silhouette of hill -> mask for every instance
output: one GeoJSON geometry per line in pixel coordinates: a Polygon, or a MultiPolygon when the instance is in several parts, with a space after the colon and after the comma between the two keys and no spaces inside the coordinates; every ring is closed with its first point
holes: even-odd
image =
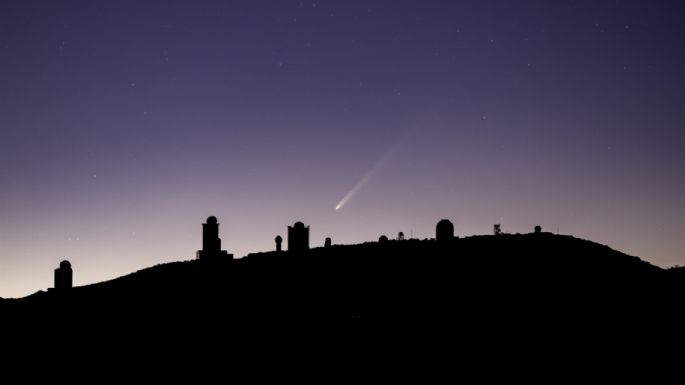
{"type": "Polygon", "coordinates": [[[346,337],[370,330],[400,330],[402,340],[438,338],[477,350],[492,344],[511,347],[523,344],[538,350],[598,343],[605,349],[652,341],[655,327],[678,327],[683,320],[677,305],[685,287],[685,269],[665,270],[597,243],[571,237],[543,233],[519,235],[475,236],[440,242],[433,240],[390,241],[316,248],[298,253],[270,252],[253,254],[241,259],[220,258],[169,263],[152,267],[109,281],[60,291],[39,292],[21,299],[0,300],[3,322],[20,330],[45,330],[39,337],[54,340],[54,329],[79,340],[97,336],[91,343],[98,345],[116,343],[120,338],[129,341],[149,340],[182,346],[197,346],[206,342],[235,344],[237,338],[293,335],[313,337],[313,330],[343,331],[346,337]]]}

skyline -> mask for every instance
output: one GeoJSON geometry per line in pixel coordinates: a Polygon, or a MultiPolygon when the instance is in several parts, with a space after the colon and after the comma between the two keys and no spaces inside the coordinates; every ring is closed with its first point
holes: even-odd
{"type": "Polygon", "coordinates": [[[29,1],[0,3],[0,297],[24,296],[51,286],[53,269],[65,258],[74,265],[74,286],[103,281],[160,263],[190,259],[201,246],[201,224],[210,214],[219,218],[223,248],[237,257],[274,249],[274,236],[286,236],[286,227],[299,220],[311,227],[311,247],[321,246],[328,235],[336,245],[374,241],[383,233],[392,239],[400,231],[420,239],[433,237],[437,220],[451,219],[458,237],[491,233],[496,222],[508,233],[529,233],[534,226],[598,242],[662,267],[685,264],[685,240],[679,235],[684,206],[685,84],[685,3],[673,0],[656,3],[645,1],[454,1],[178,1],[29,1]]]}

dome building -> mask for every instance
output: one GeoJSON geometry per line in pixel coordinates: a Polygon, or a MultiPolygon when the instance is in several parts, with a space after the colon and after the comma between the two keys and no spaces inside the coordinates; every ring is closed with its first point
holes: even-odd
{"type": "Polygon", "coordinates": [[[441,242],[448,241],[454,238],[454,227],[451,221],[445,219],[441,219],[436,226],[436,241],[441,242]]]}

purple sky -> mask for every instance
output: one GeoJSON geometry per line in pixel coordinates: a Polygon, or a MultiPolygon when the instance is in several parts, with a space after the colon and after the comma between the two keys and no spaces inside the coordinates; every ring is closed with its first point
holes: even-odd
{"type": "Polygon", "coordinates": [[[357,243],[403,232],[418,238],[434,237],[434,226],[441,217],[451,219],[459,236],[490,233],[495,222],[506,232],[530,232],[537,223],[546,230],[594,240],[664,267],[685,263],[685,237],[681,236],[685,193],[685,3],[679,0],[645,1],[592,0],[348,1],[22,1],[0,1],[0,297],[22,296],[52,286],[52,272],[63,258],[72,261],[75,285],[97,282],[160,263],[190,259],[201,245],[201,224],[210,214],[219,217],[224,248],[238,256],[274,249],[274,237],[298,219],[311,226],[311,246],[320,246],[328,235],[337,243],[357,243]],[[339,211],[334,208],[363,178],[365,182],[339,211]]]}

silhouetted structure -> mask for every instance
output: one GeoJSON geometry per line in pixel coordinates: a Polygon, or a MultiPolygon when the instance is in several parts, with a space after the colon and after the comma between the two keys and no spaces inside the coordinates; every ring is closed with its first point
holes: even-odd
{"type": "Polygon", "coordinates": [[[399,232],[397,238],[398,241],[403,241],[405,239],[404,234],[403,232],[399,232]]]}
{"type": "Polygon", "coordinates": [[[384,243],[388,242],[388,237],[385,235],[381,235],[378,240],[379,243],[384,243]]]}
{"type": "Polygon", "coordinates": [[[325,247],[331,247],[332,243],[332,241],[330,237],[327,237],[325,240],[324,248],[325,247]]]}
{"type": "Polygon", "coordinates": [[[446,219],[441,219],[436,226],[436,240],[439,242],[443,242],[448,241],[454,238],[454,226],[450,221],[446,219]]]}
{"type": "Polygon", "coordinates": [[[281,236],[279,235],[275,237],[276,249],[277,252],[281,252],[282,250],[282,242],[283,240],[281,236]]]}
{"type": "Polygon", "coordinates": [[[499,224],[494,224],[494,235],[501,235],[502,233],[501,229],[501,225],[499,224]]]}
{"type": "Polygon", "coordinates": [[[233,254],[228,254],[226,250],[221,250],[221,240],[219,237],[219,224],[216,217],[212,216],[207,218],[206,223],[202,224],[203,228],[203,249],[198,251],[197,252],[197,259],[211,259],[220,257],[229,258],[233,258],[233,254]]]}
{"type": "Polygon", "coordinates": [[[309,250],[309,227],[298,221],[292,226],[288,226],[288,251],[298,253],[303,252],[309,250]]]}
{"type": "Polygon", "coordinates": [[[58,290],[67,289],[71,288],[73,283],[73,275],[71,265],[69,261],[65,260],[60,263],[60,267],[54,270],[54,288],[58,290]]]}
{"type": "Polygon", "coordinates": [[[535,235],[536,234],[541,234],[541,231],[542,229],[540,225],[536,225],[534,228],[535,235]]]}

